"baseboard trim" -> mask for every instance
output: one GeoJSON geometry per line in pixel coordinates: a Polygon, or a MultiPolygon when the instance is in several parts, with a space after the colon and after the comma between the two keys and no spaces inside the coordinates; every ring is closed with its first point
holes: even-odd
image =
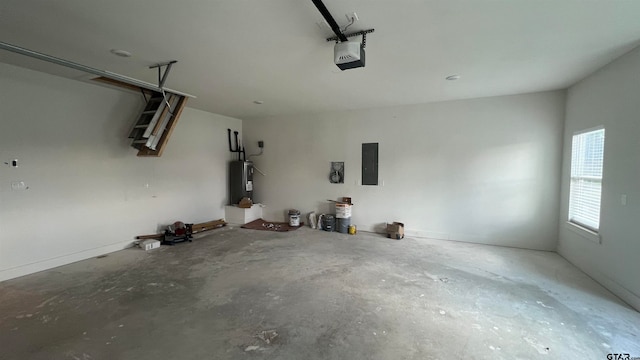
{"type": "Polygon", "coordinates": [[[640,312],[640,296],[627,289],[616,281],[615,280],[600,272],[590,271],[584,267],[579,265],[578,262],[574,261],[559,251],[557,253],[568,262],[579,269],[592,279],[608,290],[638,312],[640,312]]]}
{"type": "Polygon", "coordinates": [[[0,281],[4,281],[31,274],[61,266],[113,252],[121,250],[133,246],[133,241],[126,241],[90,249],[75,253],[69,254],[24,265],[2,270],[0,270],[0,281]]]}
{"type": "Polygon", "coordinates": [[[598,282],[610,291],[636,310],[636,311],[640,312],[640,297],[615,281],[610,279],[603,275],[604,281],[600,281],[596,280],[598,282]]]}
{"type": "MultiPolygon", "coordinates": [[[[438,240],[461,243],[503,247],[508,248],[527,250],[550,252],[556,252],[555,248],[551,248],[542,246],[538,247],[532,247],[518,246],[507,244],[500,242],[489,242],[487,237],[483,236],[457,233],[444,233],[410,229],[405,228],[405,237],[420,239],[438,240]]],[[[386,231],[384,228],[377,226],[364,226],[358,228],[357,231],[383,235],[386,237],[386,231]]]]}

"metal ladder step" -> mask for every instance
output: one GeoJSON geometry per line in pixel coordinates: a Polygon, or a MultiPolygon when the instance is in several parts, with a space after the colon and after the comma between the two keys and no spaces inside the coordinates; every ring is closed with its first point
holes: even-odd
{"type": "Polygon", "coordinates": [[[166,106],[166,104],[163,100],[161,103],[160,101],[158,108],[156,109],[152,118],[149,122],[148,126],[143,135],[143,137],[148,138],[151,134],[159,118],[163,111],[166,106]]]}
{"type": "Polygon", "coordinates": [[[163,97],[158,94],[154,94],[156,95],[148,100],[145,107],[146,108],[141,111],[135,124],[132,126],[128,137],[137,140],[148,139],[149,135],[156,123],[162,109],[165,106],[163,97]]]}

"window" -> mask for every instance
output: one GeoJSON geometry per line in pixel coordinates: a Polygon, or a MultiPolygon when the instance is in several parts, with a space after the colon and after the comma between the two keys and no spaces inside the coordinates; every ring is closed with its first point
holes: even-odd
{"type": "Polygon", "coordinates": [[[585,132],[574,134],[572,142],[571,173],[569,210],[568,218],[570,222],[597,233],[599,229],[600,219],[601,191],[602,187],[604,146],[605,132],[604,128],[600,128],[595,130],[589,130],[585,132]]]}

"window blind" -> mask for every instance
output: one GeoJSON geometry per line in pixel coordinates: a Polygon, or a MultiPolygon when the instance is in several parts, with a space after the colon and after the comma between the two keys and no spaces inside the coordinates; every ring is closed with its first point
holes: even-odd
{"type": "Polygon", "coordinates": [[[599,129],[574,135],[572,143],[571,174],[570,192],[569,213],[569,221],[597,232],[600,224],[600,212],[602,183],[605,129],[599,129]]]}

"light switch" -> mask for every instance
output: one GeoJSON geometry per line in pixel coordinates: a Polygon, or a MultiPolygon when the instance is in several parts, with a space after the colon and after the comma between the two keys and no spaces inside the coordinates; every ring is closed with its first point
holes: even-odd
{"type": "Polygon", "coordinates": [[[627,196],[628,195],[625,194],[621,195],[621,204],[622,206],[626,206],[627,204],[627,196]]]}

